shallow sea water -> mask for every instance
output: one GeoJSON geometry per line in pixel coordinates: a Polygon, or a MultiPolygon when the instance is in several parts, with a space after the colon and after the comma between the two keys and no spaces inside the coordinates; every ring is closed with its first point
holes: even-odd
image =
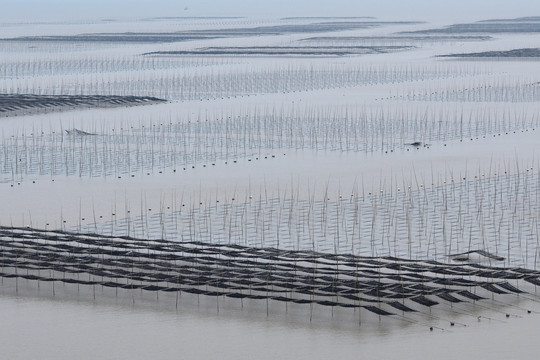
{"type": "Polygon", "coordinates": [[[135,303],[108,296],[99,296],[93,301],[90,296],[75,297],[64,294],[53,298],[49,290],[42,285],[42,290],[16,294],[11,287],[0,294],[0,320],[4,325],[0,331],[0,345],[4,359],[53,359],[95,358],[104,359],[168,359],[172,358],[205,359],[216,357],[222,359],[327,359],[331,358],[392,359],[436,358],[441,359],[508,359],[513,358],[536,359],[535,341],[540,330],[540,307],[537,302],[523,302],[496,310],[469,312],[464,311],[452,319],[456,324],[455,328],[428,319],[429,315],[423,315],[417,323],[388,318],[369,318],[360,324],[352,311],[331,316],[330,310],[325,309],[310,322],[309,307],[293,309],[288,316],[272,307],[268,316],[259,308],[241,310],[237,305],[218,311],[211,303],[213,299],[198,305],[192,301],[182,300],[178,309],[163,302],[136,297],[135,303]],[[505,318],[504,309],[512,314],[510,318],[505,318]],[[526,314],[525,307],[532,310],[533,314],[526,314]],[[428,330],[431,324],[435,330],[428,330]]]}
{"type": "MultiPolygon", "coordinates": [[[[179,307],[163,294],[147,293],[115,295],[114,290],[98,290],[95,300],[90,289],[81,290],[57,285],[54,297],[49,284],[23,283],[17,290],[9,280],[0,278],[0,359],[285,359],[513,359],[537,359],[536,340],[540,331],[540,300],[532,295],[513,296],[510,302],[485,300],[484,306],[467,304],[437,306],[411,318],[379,318],[372,314],[355,312],[316,308],[310,322],[310,306],[286,307],[283,303],[261,301],[241,308],[237,300],[182,298],[179,307]]],[[[276,193],[294,186],[304,192],[323,193],[325,185],[335,195],[366,180],[366,191],[380,191],[381,184],[390,188],[411,183],[416,176],[422,183],[484,172],[488,174],[507,167],[538,167],[538,131],[491,138],[460,141],[434,142],[432,148],[408,152],[404,149],[388,154],[319,153],[292,151],[270,163],[239,162],[231,172],[223,165],[181,173],[137,174],[136,178],[92,178],[68,176],[33,175],[16,180],[10,171],[0,190],[0,225],[80,229],[82,218],[101,217],[108,221],[118,209],[159,208],[168,199],[176,205],[177,198],[217,193],[224,198],[242,192],[245,199],[252,191],[276,193]]],[[[538,35],[500,36],[487,42],[437,43],[404,53],[372,56],[310,59],[315,69],[349,69],[385,66],[395,70],[418,67],[428,72],[435,66],[448,75],[417,81],[362,83],[343,87],[337,78],[326,88],[288,88],[286,92],[262,94],[262,90],[212,94],[199,99],[143,107],[73,111],[3,118],[0,124],[3,138],[43,130],[49,132],[75,128],[108,130],[134,122],[147,127],[166,121],[254,114],[261,112],[307,113],[311,111],[340,115],[343,111],[396,114],[464,114],[465,119],[487,117],[496,112],[513,119],[535,119],[540,106],[537,102],[467,102],[458,97],[428,96],[432,91],[474,88],[485,84],[508,85],[513,90],[517,84],[538,81],[536,61],[439,61],[433,56],[458,50],[462,52],[498,48],[538,46],[538,35]],[[414,94],[424,94],[413,102],[407,101],[414,94]]],[[[187,59],[141,73],[137,68],[105,74],[72,70],[61,76],[42,75],[1,80],[0,88],[50,91],[72,84],[86,83],[80,90],[110,92],[104,85],[112,80],[119,88],[112,91],[163,89],[153,80],[183,73],[222,74],[247,70],[256,74],[275,69],[304,68],[305,58],[187,59]]],[[[18,72],[38,70],[30,60],[54,59],[66,64],[94,66],[87,59],[116,65],[151,50],[174,50],[177,45],[70,45],[48,44],[33,48],[27,44],[13,44],[1,50],[6,59],[14,64],[18,72]]],[[[93,25],[4,26],[4,36],[72,34],[97,31],[93,25]]],[[[182,47],[253,45],[262,41],[260,37],[186,42],[182,47]]],[[[145,25],[147,31],[174,31],[189,27],[219,28],[223,25],[192,20],[179,27],[176,21],[145,25]]],[[[139,31],[140,22],[99,25],[100,32],[139,31]]],[[[266,37],[263,42],[282,45],[304,38],[304,34],[266,37]]],[[[409,28],[402,26],[375,29],[382,35],[409,28]]],[[[367,35],[374,30],[359,30],[355,35],[367,35]]],[[[262,25],[241,20],[240,26],[262,25]]],[[[140,68],[151,64],[151,60],[141,60],[140,68]]],[[[431,28],[432,23],[417,26],[431,28]]]]}

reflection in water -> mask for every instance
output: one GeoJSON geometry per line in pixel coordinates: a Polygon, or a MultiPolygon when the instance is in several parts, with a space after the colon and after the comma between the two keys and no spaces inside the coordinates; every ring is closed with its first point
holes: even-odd
{"type": "Polygon", "coordinates": [[[497,310],[455,308],[454,328],[436,318],[450,318],[443,312],[434,313],[432,319],[415,323],[383,317],[380,322],[377,318],[366,319],[359,325],[353,311],[338,312],[322,311],[309,323],[309,311],[304,308],[291,308],[286,312],[272,305],[267,318],[266,311],[254,304],[246,303],[243,310],[235,306],[223,306],[218,313],[213,299],[183,298],[178,309],[166,298],[157,299],[138,294],[134,305],[127,294],[99,293],[94,302],[88,289],[77,294],[59,285],[53,299],[49,284],[41,284],[39,292],[33,287],[20,286],[19,296],[5,280],[0,297],[1,319],[5,325],[0,332],[0,342],[5,358],[14,359],[31,358],[38,354],[43,359],[67,359],[87,354],[95,358],[157,359],[178,357],[187,358],[208,358],[215,355],[225,359],[272,358],[332,358],[338,353],[343,358],[389,358],[398,356],[403,359],[430,356],[449,358],[478,356],[494,359],[515,357],[518,351],[520,356],[531,358],[533,353],[532,338],[540,329],[537,311],[527,315],[525,308],[540,311],[539,305],[523,300],[502,308],[513,315],[509,318],[497,310]],[[435,326],[434,331],[429,331],[429,326],[435,326]]]}

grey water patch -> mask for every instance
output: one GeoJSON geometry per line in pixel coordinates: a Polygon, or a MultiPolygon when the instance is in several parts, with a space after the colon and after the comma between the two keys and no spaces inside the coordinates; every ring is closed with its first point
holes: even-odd
{"type": "Polygon", "coordinates": [[[411,36],[405,35],[390,35],[386,36],[329,36],[311,37],[299,40],[305,42],[362,42],[360,43],[369,42],[387,42],[391,41],[398,42],[400,41],[405,42],[443,42],[466,41],[482,41],[491,40],[492,36],[478,35],[415,35],[411,36]]]}
{"type": "Polygon", "coordinates": [[[520,49],[516,49],[504,51],[491,51],[471,53],[459,53],[443,55],[438,55],[438,57],[450,57],[473,58],[540,58],[540,48],[522,48],[520,49]]]}
{"type": "Polygon", "coordinates": [[[401,34],[448,34],[471,33],[489,33],[493,34],[504,33],[536,33],[540,32],[540,23],[537,19],[539,17],[531,17],[525,18],[510,19],[502,21],[482,21],[471,23],[456,24],[440,28],[421,30],[409,32],[401,32],[401,34]]]}
{"type": "Polygon", "coordinates": [[[306,16],[304,17],[300,16],[298,17],[287,17],[280,19],[283,20],[306,20],[304,19],[313,20],[315,19],[320,20],[348,20],[367,19],[375,19],[375,17],[368,16],[358,17],[330,17],[332,16],[324,17],[312,17],[306,16]]]}
{"type": "Polygon", "coordinates": [[[245,17],[237,17],[229,16],[231,17],[225,16],[222,17],[218,16],[199,16],[201,17],[195,16],[163,16],[159,17],[151,17],[140,19],[140,21],[160,21],[183,20],[232,20],[245,19],[245,17]]]}
{"type": "Polygon", "coordinates": [[[253,36],[274,35],[281,35],[301,33],[313,33],[330,32],[372,28],[390,25],[407,25],[418,24],[418,22],[392,22],[370,21],[329,21],[327,22],[319,22],[308,24],[289,24],[254,27],[247,27],[216,29],[194,30],[162,33],[158,32],[153,33],[141,32],[109,33],[94,33],[71,35],[35,36],[31,36],[0,39],[1,41],[18,42],[98,42],[157,43],[179,42],[193,40],[203,40],[221,38],[253,36]]]}
{"type": "Polygon", "coordinates": [[[530,17],[522,17],[511,19],[491,19],[479,21],[480,22],[491,22],[495,23],[502,22],[540,22],[540,16],[532,16],[530,17]]]}
{"type": "Polygon", "coordinates": [[[332,46],[284,47],[275,47],[269,46],[267,47],[209,47],[192,50],[176,51],[161,51],[146,53],[142,55],[175,55],[182,56],[187,55],[200,56],[204,55],[219,56],[247,56],[245,55],[259,56],[342,56],[387,53],[397,51],[408,50],[415,47],[409,46],[332,46]]]}

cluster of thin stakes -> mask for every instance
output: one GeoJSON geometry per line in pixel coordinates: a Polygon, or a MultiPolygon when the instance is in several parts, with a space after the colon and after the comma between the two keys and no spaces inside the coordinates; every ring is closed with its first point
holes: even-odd
{"type": "MultiPolygon", "coordinates": [[[[275,93],[289,93],[293,92],[357,86],[366,86],[376,84],[391,84],[415,81],[458,78],[486,73],[473,66],[449,66],[445,65],[425,66],[363,66],[343,64],[328,66],[290,66],[286,68],[279,66],[252,66],[241,64],[236,66],[208,66],[194,73],[192,68],[172,68],[141,71],[134,77],[129,72],[123,71],[101,74],[92,78],[86,74],[74,73],[76,81],[66,81],[63,77],[53,78],[48,76],[38,77],[27,76],[34,70],[27,71],[24,67],[14,69],[14,73],[10,73],[11,78],[0,82],[0,93],[28,93],[44,95],[85,95],[94,94],[128,96],[150,96],[170,100],[186,101],[191,100],[206,100],[240,96],[275,93]]],[[[130,65],[125,64],[124,69],[129,69],[130,65]]]]}
{"type": "MultiPolygon", "coordinates": [[[[486,308],[496,303],[495,296],[519,296],[536,302],[535,289],[540,283],[540,271],[516,267],[508,268],[483,265],[479,263],[463,262],[418,261],[392,257],[363,257],[351,255],[320,253],[309,251],[289,251],[270,248],[259,248],[191,242],[177,242],[162,240],[145,240],[128,237],[111,237],[94,234],[80,234],[61,231],[50,231],[28,228],[0,227],[1,264],[0,277],[32,281],[84,285],[92,287],[100,287],[157,292],[176,293],[177,304],[181,293],[194,294],[198,296],[234,298],[241,302],[246,299],[302,304],[313,306],[365,309],[380,316],[394,316],[405,317],[407,313],[429,312],[435,306],[452,306],[458,303],[473,303],[486,308]]],[[[480,255],[490,258],[490,254],[480,251],[480,255]]]]}
{"type": "MultiPolygon", "coordinates": [[[[122,176],[138,177],[155,171],[168,172],[179,172],[198,167],[210,167],[242,160],[255,161],[272,158],[289,151],[329,151],[337,153],[366,153],[403,151],[428,149],[431,143],[444,147],[447,141],[466,141],[511,135],[516,133],[534,131],[539,125],[540,117],[536,115],[528,116],[520,113],[481,111],[464,118],[463,112],[443,113],[435,110],[422,113],[412,110],[401,113],[395,112],[389,115],[386,108],[374,113],[359,109],[351,113],[333,108],[325,109],[312,109],[308,112],[295,108],[287,112],[271,109],[272,115],[261,114],[258,110],[248,111],[248,115],[174,119],[142,125],[121,125],[117,128],[104,129],[105,123],[98,127],[67,129],[57,131],[33,127],[30,132],[3,137],[0,141],[0,181],[19,181],[29,175],[37,175],[93,177],[122,176]]],[[[152,97],[79,96],[0,95],[0,112],[24,111],[29,112],[42,109],[83,107],[104,107],[155,103],[163,101],[152,97]]]]}

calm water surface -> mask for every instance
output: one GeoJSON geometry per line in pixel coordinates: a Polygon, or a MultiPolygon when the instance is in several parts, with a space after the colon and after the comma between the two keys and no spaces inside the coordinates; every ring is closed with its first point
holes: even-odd
{"type": "MultiPolygon", "coordinates": [[[[456,321],[466,323],[467,327],[459,326],[430,332],[425,324],[408,324],[400,320],[385,319],[380,323],[376,320],[361,326],[352,318],[352,314],[309,322],[309,317],[266,316],[265,311],[245,312],[218,311],[209,308],[181,307],[178,311],[155,304],[130,304],[105,301],[77,300],[38,295],[15,295],[4,291],[0,296],[1,321],[0,344],[3,359],[80,359],[84,358],[115,359],[168,359],[172,358],[195,359],[276,359],[280,358],[309,359],[355,358],[360,359],[413,359],[426,358],[449,359],[508,359],[512,358],[537,359],[537,339],[540,332],[540,314],[524,314],[506,319],[503,313],[493,314],[493,321],[486,318],[479,321],[472,316],[463,315],[456,321]]],[[[509,309],[519,311],[517,307],[509,309]]]]}

